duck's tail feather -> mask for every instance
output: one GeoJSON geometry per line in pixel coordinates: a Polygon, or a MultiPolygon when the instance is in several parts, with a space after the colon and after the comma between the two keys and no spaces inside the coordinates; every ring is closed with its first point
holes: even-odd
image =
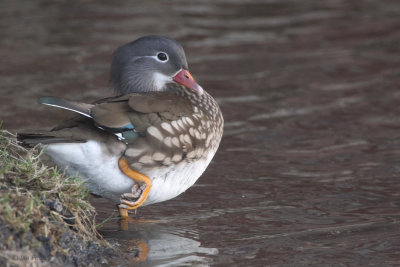
{"type": "Polygon", "coordinates": [[[38,144],[44,145],[48,144],[59,143],[77,143],[86,142],[86,140],[74,139],[53,135],[48,134],[50,133],[17,133],[17,139],[19,143],[23,146],[29,147],[33,147],[38,144]]]}

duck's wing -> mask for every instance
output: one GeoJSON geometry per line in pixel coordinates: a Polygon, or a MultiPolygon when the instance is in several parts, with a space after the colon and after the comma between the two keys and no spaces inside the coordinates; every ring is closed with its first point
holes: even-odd
{"type": "Polygon", "coordinates": [[[55,97],[42,97],[39,102],[45,105],[65,109],[79,114],[79,116],[75,116],[60,123],[50,131],[46,132],[41,132],[19,133],[17,138],[25,145],[32,146],[39,143],[43,144],[73,142],[84,142],[88,140],[102,138],[106,135],[114,134],[128,143],[132,143],[141,135],[145,135],[146,130],[151,126],[160,124],[165,120],[174,120],[192,111],[190,102],[174,94],[158,93],[146,93],[144,94],[132,94],[116,97],[106,98],[98,101],[94,104],[81,103],[55,97]]]}
{"type": "Polygon", "coordinates": [[[107,128],[115,132],[135,129],[133,130],[140,134],[144,133],[149,126],[156,126],[164,121],[170,121],[178,119],[178,118],[189,114],[194,111],[191,104],[188,100],[174,94],[156,93],[146,93],[144,94],[131,94],[116,98],[106,99],[96,104],[91,110],[92,119],[101,127],[107,128]]]}

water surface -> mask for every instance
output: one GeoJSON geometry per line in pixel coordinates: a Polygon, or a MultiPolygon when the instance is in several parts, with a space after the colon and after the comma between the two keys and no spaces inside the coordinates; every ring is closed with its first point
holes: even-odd
{"type": "MultiPolygon", "coordinates": [[[[64,117],[66,113],[37,105],[35,99],[43,95],[54,95],[82,101],[91,101],[111,94],[108,90],[108,71],[112,51],[120,45],[146,34],[164,34],[178,39],[185,47],[191,71],[199,82],[219,101],[226,121],[224,136],[218,153],[208,169],[194,187],[175,199],[139,209],[127,231],[121,231],[118,220],[110,220],[101,230],[108,240],[117,242],[126,255],[118,264],[136,264],[140,266],[218,265],[263,266],[267,265],[292,266],[338,266],[397,265],[399,261],[400,229],[400,104],[400,6],[398,1],[290,1],[175,1],[84,1],[3,1],[0,5],[0,54],[3,63],[0,67],[0,113],[6,129],[13,130],[51,126],[64,117]]],[[[115,206],[104,200],[94,199],[100,221],[116,214],[115,206]]]]}

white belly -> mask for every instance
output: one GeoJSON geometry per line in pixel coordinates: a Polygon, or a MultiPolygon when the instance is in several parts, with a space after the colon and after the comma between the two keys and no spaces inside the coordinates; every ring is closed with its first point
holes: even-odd
{"type": "Polygon", "coordinates": [[[171,166],[167,167],[157,170],[150,170],[144,173],[152,179],[152,187],[150,191],[149,196],[145,204],[146,205],[164,201],[171,199],[177,196],[185,191],[195,183],[205,170],[213,157],[215,152],[206,159],[200,160],[190,163],[182,162],[176,165],[171,166]]]}
{"type": "Polygon", "coordinates": [[[103,153],[101,144],[95,141],[89,141],[85,143],[64,143],[48,145],[45,151],[57,165],[66,171],[68,175],[77,177],[87,182],[86,185],[92,193],[108,198],[118,203],[120,194],[128,191],[134,183],[133,180],[125,175],[119,170],[118,163],[119,156],[113,156],[103,153]]]}
{"type": "MultiPolygon", "coordinates": [[[[130,192],[134,181],[130,178],[122,173],[118,166],[118,162],[120,155],[111,155],[107,153],[103,153],[101,144],[95,141],[89,141],[85,143],[72,143],[52,144],[47,146],[45,153],[49,155],[57,165],[66,171],[69,176],[76,176],[85,181],[88,188],[92,193],[102,196],[118,203],[122,193],[130,192]]],[[[147,200],[144,205],[160,202],[173,198],[177,196],[192,186],[205,170],[215,153],[210,153],[207,159],[195,161],[189,164],[183,162],[176,165],[161,168],[157,168],[146,170],[136,170],[148,176],[152,181],[152,186],[147,200]]]]}

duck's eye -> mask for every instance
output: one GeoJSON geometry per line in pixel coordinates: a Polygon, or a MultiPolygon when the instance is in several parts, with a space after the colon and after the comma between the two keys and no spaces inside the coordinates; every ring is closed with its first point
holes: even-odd
{"type": "Polygon", "coordinates": [[[163,52],[159,52],[157,55],[158,60],[165,62],[168,60],[168,56],[167,54],[163,52]]]}

